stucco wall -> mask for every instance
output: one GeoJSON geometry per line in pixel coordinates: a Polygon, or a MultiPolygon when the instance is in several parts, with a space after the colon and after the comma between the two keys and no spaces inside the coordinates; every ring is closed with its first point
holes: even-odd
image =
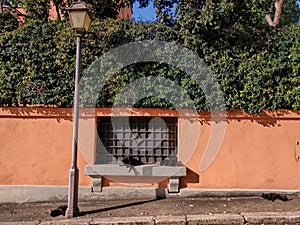
{"type": "MultiPolygon", "coordinates": [[[[0,136],[1,140],[0,155],[0,181],[1,185],[68,185],[68,173],[71,164],[72,132],[72,120],[71,122],[72,109],[58,109],[0,108],[0,136]]],[[[81,169],[80,174],[80,185],[88,185],[90,181],[83,174],[81,169]]],[[[79,153],[79,160],[78,162],[80,169],[86,164],[79,153]]]]}
{"type": "MultiPolygon", "coordinates": [[[[204,171],[199,174],[199,181],[194,183],[187,183],[183,181],[183,185],[188,187],[203,188],[232,188],[265,189],[292,189],[296,190],[300,188],[300,162],[296,160],[296,143],[300,138],[299,128],[300,128],[299,112],[284,111],[270,112],[264,112],[257,116],[249,116],[242,112],[228,112],[226,132],[219,153],[211,165],[204,171]]],[[[198,160],[201,156],[209,134],[208,133],[209,125],[204,125],[204,129],[200,134],[201,137],[196,151],[191,159],[187,164],[188,168],[197,173],[198,164],[198,160]]]]}
{"type": "MultiPolygon", "coordinates": [[[[240,111],[228,111],[225,121],[214,124],[209,113],[200,113],[198,118],[190,117],[187,112],[185,117],[179,118],[179,160],[188,167],[188,176],[181,179],[181,188],[230,188],[253,189],[300,189],[300,161],[296,160],[297,150],[300,150],[296,142],[300,140],[300,112],[288,111],[264,112],[256,116],[252,116],[240,111]],[[207,168],[201,167],[202,157],[210,140],[216,140],[222,138],[219,150],[207,168]],[[213,125],[217,127],[225,123],[224,137],[212,131],[213,125]],[[191,143],[196,140],[195,147],[191,143]]],[[[72,109],[42,108],[0,108],[0,185],[68,185],[68,175],[71,163],[72,123],[72,109]]],[[[92,126],[96,124],[93,115],[87,111],[81,114],[81,127],[87,125],[87,129],[81,129],[80,138],[87,150],[81,149],[79,153],[78,166],[80,173],[80,186],[91,186],[91,179],[83,174],[84,165],[93,161],[96,136],[92,126]]],[[[141,116],[175,116],[180,117],[178,112],[164,110],[148,109],[136,110],[130,111],[130,115],[141,116]]],[[[111,116],[111,109],[97,109],[95,113],[98,116],[111,116]]],[[[108,186],[115,186],[119,185],[107,180],[103,183],[108,186]]],[[[118,115],[127,115],[125,111],[120,111],[118,115]]],[[[217,148],[212,141],[210,148],[217,148]]],[[[167,184],[163,182],[158,185],[163,187],[167,184]]],[[[147,186],[157,186],[157,184],[148,184],[147,186]]]]}

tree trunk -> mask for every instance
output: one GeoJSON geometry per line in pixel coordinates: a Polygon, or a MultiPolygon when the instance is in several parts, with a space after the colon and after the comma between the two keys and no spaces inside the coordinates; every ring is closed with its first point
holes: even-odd
{"type": "Polygon", "coordinates": [[[280,16],[282,11],[283,1],[284,0],[276,0],[276,1],[274,4],[273,2],[270,9],[270,13],[266,15],[266,19],[269,25],[274,27],[279,24],[280,16]],[[271,14],[272,13],[275,7],[275,12],[273,20],[271,14]]]}

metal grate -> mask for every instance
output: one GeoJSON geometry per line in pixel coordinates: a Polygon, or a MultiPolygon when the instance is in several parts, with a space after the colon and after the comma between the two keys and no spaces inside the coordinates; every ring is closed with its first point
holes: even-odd
{"type": "Polygon", "coordinates": [[[132,156],[140,160],[145,164],[154,163],[170,162],[171,159],[174,165],[174,159],[177,164],[177,118],[171,117],[113,117],[115,118],[107,117],[99,117],[98,120],[98,129],[97,129],[99,137],[97,142],[96,155],[96,164],[109,163],[117,163],[122,162],[122,159],[127,156],[132,156]]]}

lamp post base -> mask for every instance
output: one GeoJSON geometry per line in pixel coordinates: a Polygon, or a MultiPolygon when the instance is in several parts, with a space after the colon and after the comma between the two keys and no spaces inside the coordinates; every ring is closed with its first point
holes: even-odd
{"type": "Polygon", "coordinates": [[[70,209],[68,208],[65,213],[65,215],[67,218],[71,218],[79,216],[79,209],[78,208],[72,209],[70,209]]]}
{"type": "Polygon", "coordinates": [[[78,199],[78,178],[79,172],[76,166],[75,168],[71,168],[70,173],[69,186],[68,203],[68,207],[66,211],[65,216],[68,218],[79,216],[78,199]]]}

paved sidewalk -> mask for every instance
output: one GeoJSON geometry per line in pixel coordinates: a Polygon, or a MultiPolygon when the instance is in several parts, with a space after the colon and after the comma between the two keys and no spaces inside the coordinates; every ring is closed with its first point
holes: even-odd
{"type": "Polygon", "coordinates": [[[284,202],[280,200],[270,201],[262,198],[258,196],[254,197],[223,197],[201,198],[170,198],[164,199],[126,200],[104,200],[84,202],[79,203],[81,215],[76,218],[68,219],[62,215],[54,217],[50,217],[50,212],[60,206],[67,202],[19,204],[0,204],[0,224],[6,224],[10,225],[15,224],[96,224],[194,224],[300,224],[300,196],[287,196],[292,200],[284,202]]]}

